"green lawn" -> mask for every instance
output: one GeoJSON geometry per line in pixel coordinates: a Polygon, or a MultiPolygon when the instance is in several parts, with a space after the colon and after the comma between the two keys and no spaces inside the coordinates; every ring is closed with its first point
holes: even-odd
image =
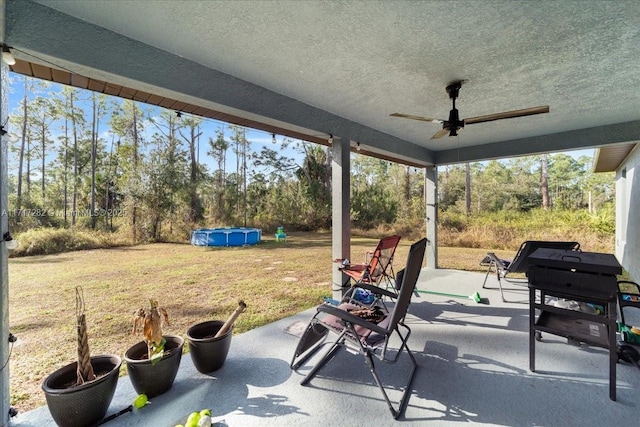
{"type": "MultiPolygon", "coordinates": [[[[142,337],[131,335],[134,310],[147,305],[150,298],[156,299],[167,310],[171,324],[165,328],[165,332],[185,336],[189,326],[202,321],[216,319],[225,320],[236,307],[238,299],[243,299],[249,307],[238,319],[234,332],[239,333],[280,319],[314,306],[322,301],[322,296],[331,294],[331,233],[288,233],[287,243],[278,243],[268,238],[257,246],[236,248],[202,248],[184,244],[154,244],[9,259],[10,330],[19,340],[15,343],[10,364],[11,386],[11,403],[20,411],[26,411],[44,404],[44,396],[40,388],[46,374],[76,359],[75,302],[75,288],[82,285],[86,306],[91,354],[114,353],[121,355],[142,337]]],[[[477,264],[487,251],[480,249],[439,248],[440,267],[471,270],[480,268],[477,264]]],[[[378,239],[354,238],[352,242],[352,262],[361,262],[365,251],[375,248],[378,239]]],[[[395,257],[396,271],[404,264],[411,241],[402,240],[395,257]]],[[[512,255],[509,251],[498,255],[512,255]]]]}

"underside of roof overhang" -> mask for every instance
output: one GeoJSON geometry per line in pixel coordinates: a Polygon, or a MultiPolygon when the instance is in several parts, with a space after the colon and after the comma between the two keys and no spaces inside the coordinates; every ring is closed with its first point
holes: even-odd
{"type": "Polygon", "coordinates": [[[609,145],[610,146],[603,147],[596,150],[593,166],[594,172],[609,172],[616,171],[637,145],[635,142],[631,144],[609,145]]]}
{"type": "Polygon", "coordinates": [[[308,2],[296,3],[273,1],[219,2],[144,2],[138,1],[100,2],[44,0],[0,0],[6,8],[6,29],[2,38],[18,59],[13,71],[41,78],[325,145],[332,136],[348,140],[353,151],[415,166],[439,165],[637,142],[640,138],[640,115],[638,107],[640,36],[634,23],[640,15],[633,2],[554,2],[541,7],[532,3],[459,1],[442,8],[442,2],[308,2]],[[551,106],[548,114],[473,125],[460,131],[459,136],[429,139],[442,125],[389,117],[393,111],[446,117],[451,104],[443,88],[455,79],[470,79],[459,95],[461,118],[545,104],[551,106]]]}

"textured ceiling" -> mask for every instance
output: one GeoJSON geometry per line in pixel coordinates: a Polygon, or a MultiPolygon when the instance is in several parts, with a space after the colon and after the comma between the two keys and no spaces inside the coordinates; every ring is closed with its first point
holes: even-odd
{"type": "Polygon", "coordinates": [[[469,160],[621,143],[640,140],[640,2],[634,1],[381,1],[116,1],[46,1],[6,0],[5,43],[16,48],[15,56],[33,61],[46,60],[77,73],[276,125],[289,126],[319,138],[331,134],[355,140],[374,151],[391,152],[424,164],[469,160]],[[391,117],[393,111],[446,119],[451,105],[444,88],[451,80],[467,79],[456,104],[462,118],[549,104],[551,113],[467,126],[458,136],[429,140],[441,125],[391,117]]]}

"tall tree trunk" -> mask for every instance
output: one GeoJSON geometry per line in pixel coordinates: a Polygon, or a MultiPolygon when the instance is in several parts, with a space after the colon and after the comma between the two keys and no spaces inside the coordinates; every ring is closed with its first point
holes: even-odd
{"type": "Polygon", "coordinates": [[[30,204],[31,198],[30,199],[31,190],[31,149],[32,151],[31,144],[31,136],[27,134],[27,149],[26,154],[27,160],[26,164],[27,168],[25,177],[26,183],[26,192],[27,200],[30,204]]]}
{"type": "Polygon", "coordinates": [[[470,163],[467,162],[465,165],[465,201],[466,215],[469,216],[471,215],[471,180],[470,163]]]}
{"type": "Polygon", "coordinates": [[[224,127],[223,127],[217,131],[217,140],[211,144],[212,148],[212,152],[217,161],[218,165],[217,185],[215,189],[216,194],[215,195],[215,219],[220,222],[222,222],[225,216],[226,209],[224,207],[225,200],[224,195],[226,183],[226,158],[228,146],[224,138],[224,127]]]}
{"type": "Polygon", "coordinates": [[[404,177],[403,175],[402,196],[402,202],[400,208],[400,213],[402,218],[406,220],[410,218],[412,210],[411,207],[411,167],[405,164],[403,167],[404,177]]]}
{"type": "Polygon", "coordinates": [[[549,199],[548,174],[548,155],[545,153],[541,155],[541,175],[540,180],[542,199],[542,205],[543,209],[548,210],[550,206],[549,199]]]}
{"type": "MultiPolygon", "coordinates": [[[[138,135],[137,114],[137,110],[133,101],[131,101],[133,117],[132,116],[133,122],[132,136],[133,140],[133,166],[132,177],[136,178],[138,174],[138,165],[139,161],[138,146],[139,142],[138,135]]],[[[138,239],[137,230],[137,217],[138,213],[137,208],[137,199],[134,197],[132,201],[132,210],[131,221],[132,235],[134,243],[136,243],[138,239]]]]}
{"type": "MultiPolygon", "coordinates": [[[[167,157],[171,165],[176,159],[177,140],[176,129],[177,126],[176,121],[172,115],[170,115],[168,121],[168,140],[169,144],[167,157]]],[[[169,219],[169,234],[173,234],[173,222],[175,206],[174,205],[174,191],[169,191],[168,213],[169,219]]],[[[164,209],[157,208],[158,224],[157,228],[158,234],[155,240],[158,241],[160,237],[160,230],[162,223],[162,218],[164,214],[164,209]]],[[[173,187],[175,177],[172,175],[170,187],[173,187]]]]}
{"type": "Polygon", "coordinates": [[[225,197],[224,197],[226,185],[226,160],[227,148],[225,148],[222,157],[222,167],[218,169],[221,171],[219,177],[218,196],[217,213],[218,211],[217,218],[218,220],[222,220],[226,215],[227,210],[225,208],[225,197]]]}
{"type": "Polygon", "coordinates": [[[64,145],[63,149],[64,153],[63,178],[63,208],[64,226],[66,227],[68,223],[68,175],[69,171],[68,152],[68,118],[69,117],[65,116],[64,133],[64,145]]]}
{"type": "Polygon", "coordinates": [[[75,118],[74,100],[74,96],[73,91],[70,96],[71,121],[72,123],[73,147],[73,187],[72,202],[71,223],[73,227],[76,222],[78,183],[78,149],[77,126],[75,118]]]}
{"type": "Polygon", "coordinates": [[[20,219],[20,211],[22,208],[22,191],[23,169],[25,149],[25,144],[26,140],[28,109],[27,94],[28,88],[27,84],[27,80],[25,77],[24,85],[23,108],[23,112],[22,135],[19,156],[18,176],[16,210],[17,208],[17,221],[21,220],[20,219]]]}
{"type": "Polygon", "coordinates": [[[404,178],[403,195],[403,199],[407,207],[408,207],[410,202],[411,196],[410,191],[411,187],[410,172],[410,166],[405,165],[404,168],[404,178]]]}
{"type": "Polygon", "coordinates": [[[111,133],[112,138],[107,171],[105,179],[105,226],[109,226],[111,231],[113,231],[112,223],[112,219],[109,213],[112,206],[111,193],[111,177],[117,175],[111,171],[113,157],[113,153],[115,138],[115,134],[111,133]],[[109,225],[109,221],[111,218],[111,225],[109,225]]]}
{"type": "Polygon", "coordinates": [[[240,158],[241,160],[240,151],[240,138],[239,129],[236,129],[236,178],[235,187],[236,193],[235,197],[236,201],[236,219],[238,215],[239,217],[240,209],[239,199],[240,191],[240,158]]]}
{"type": "Polygon", "coordinates": [[[243,128],[243,135],[242,139],[243,145],[242,161],[243,191],[243,226],[246,227],[247,225],[247,174],[246,165],[247,145],[246,134],[245,136],[246,129],[243,128]]]}
{"type": "Polygon", "coordinates": [[[42,154],[41,165],[41,190],[42,202],[44,208],[45,206],[46,199],[45,186],[45,178],[46,144],[46,125],[43,118],[43,122],[41,128],[41,138],[42,136],[41,143],[42,154]]]}
{"type": "Polygon", "coordinates": [[[92,229],[95,229],[96,223],[95,207],[96,201],[96,185],[95,181],[96,169],[97,141],[97,126],[98,128],[97,119],[97,96],[94,92],[92,96],[92,115],[93,113],[92,122],[91,155],[91,188],[90,201],[91,223],[92,229]]]}
{"type": "Polygon", "coordinates": [[[180,133],[188,143],[189,147],[190,166],[189,189],[190,204],[189,207],[189,222],[194,223],[202,219],[202,206],[197,193],[198,183],[198,163],[196,145],[200,137],[202,132],[199,131],[199,125],[196,125],[195,122],[189,121],[189,128],[190,132],[188,137],[186,137],[180,133]]]}

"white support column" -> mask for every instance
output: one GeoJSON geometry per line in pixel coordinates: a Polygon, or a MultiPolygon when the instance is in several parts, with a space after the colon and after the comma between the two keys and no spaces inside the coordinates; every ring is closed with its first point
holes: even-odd
{"type": "MultiPolygon", "coordinates": [[[[331,150],[332,158],[332,182],[331,186],[332,196],[332,259],[351,259],[350,252],[350,232],[351,228],[350,219],[350,142],[348,138],[342,139],[334,136],[331,150]]],[[[338,270],[339,264],[333,262],[332,271],[332,279],[333,299],[341,300],[342,292],[341,285],[346,281],[346,277],[338,270]]]]}
{"type": "MultiPolygon", "coordinates": [[[[8,360],[9,356],[9,318],[8,295],[8,255],[6,245],[3,239],[4,233],[8,231],[8,215],[4,214],[8,211],[8,202],[7,195],[8,187],[7,166],[8,144],[6,137],[0,139],[0,214],[0,219],[0,260],[0,367],[6,364],[0,373],[0,427],[9,426],[10,395],[9,366],[8,360]]],[[[7,67],[3,62],[0,66],[0,118],[2,124],[6,123],[7,115],[7,67]]]]}
{"type": "Polygon", "coordinates": [[[425,254],[426,264],[426,268],[438,268],[437,233],[437,211],[437,166],[427,166],[425,169],[425,192],[426,214],[425,222],[426,226],[426,236],[428,240],[425,254]]]}

